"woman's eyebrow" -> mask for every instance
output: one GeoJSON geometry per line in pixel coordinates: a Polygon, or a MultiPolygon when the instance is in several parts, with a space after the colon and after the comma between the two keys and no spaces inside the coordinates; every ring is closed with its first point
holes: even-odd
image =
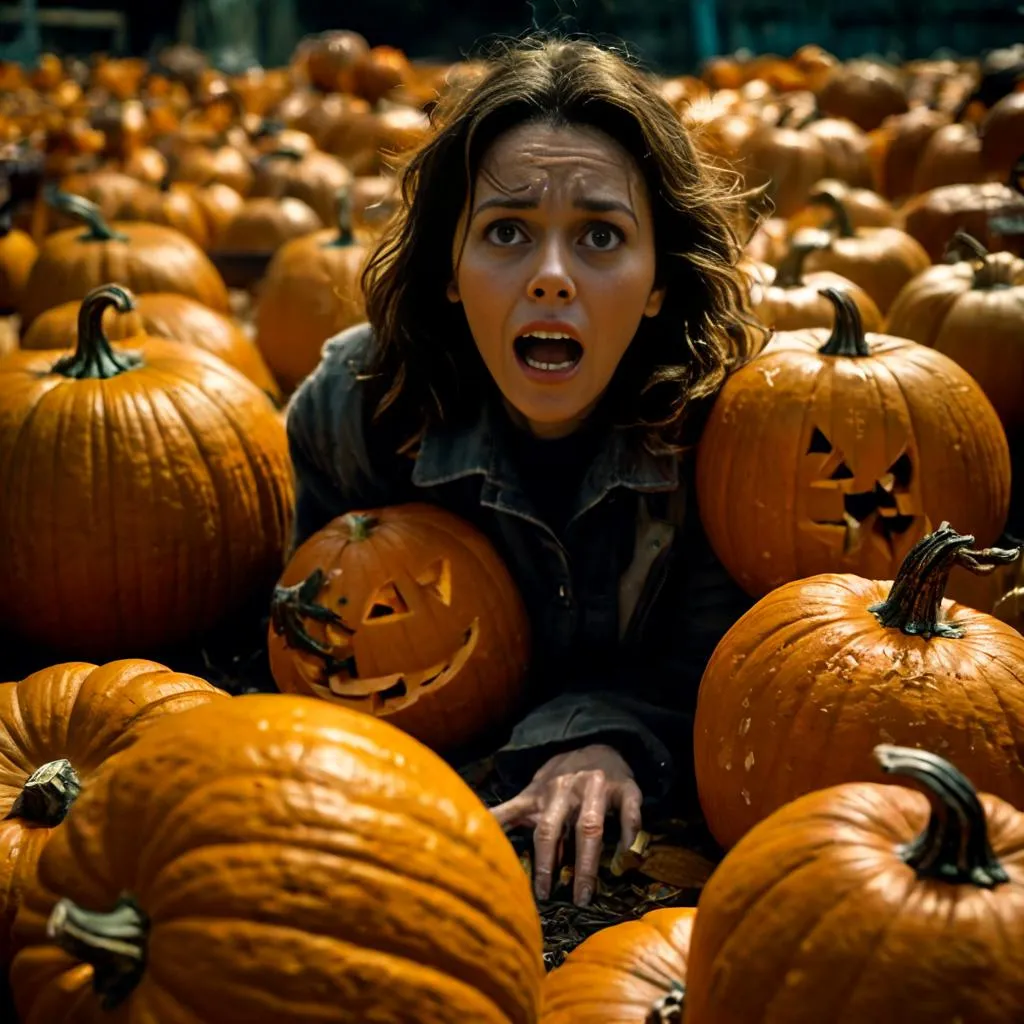
{"type": "MultiPolygon", "coordinates": [[[[637,217],[630,206],[618,200],[581,197],[573,202],[574,207],[592,213],[620,212],[626,215],[638,225],[637,217]]],[[[488,209],[498,208],[516,210],[536,209],[539,205],[539,198],[523,198],[503,197],[499,196],[482,202],[477,206],[472,215],[473,219],[488,209]]]]}

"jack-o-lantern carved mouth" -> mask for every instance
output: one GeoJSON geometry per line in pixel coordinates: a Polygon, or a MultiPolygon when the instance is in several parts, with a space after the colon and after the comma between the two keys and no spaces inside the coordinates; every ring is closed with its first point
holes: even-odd
{"type": "Polygon", "coordinates": [[[877,479],[869,490],[852,491],[855,476],[841,451],[834,447],[822,431],[815,426],[806,454],[825,456],[814,480],[810,482],[810,518],[813,525],[843,529],[843,554],[854,552],[870,537],[885,545],[893,557],[898,539],[909,531],[919,518],[911,488],[914,466],[905,448],[882,476],[877,479]]]}

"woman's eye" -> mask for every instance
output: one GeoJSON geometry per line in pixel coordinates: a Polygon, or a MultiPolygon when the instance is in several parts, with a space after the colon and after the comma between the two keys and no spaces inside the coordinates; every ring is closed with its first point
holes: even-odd
{"type": "Polygon", "coordinates": [[[525,235],[521,228],[513,221],[498,221],[491,225],[486,232],[488,239],[500,245],[510,245],[518,243],[524,239],[525,235]]]}
{"type": "Polygon", "coordinates": [[[621,232],[613,226],[608,224],[597,224],[590,227],[584,235],[584,239],[591,239],[586,247],[604,251],[615,249],[624,240],[621,232]]]}

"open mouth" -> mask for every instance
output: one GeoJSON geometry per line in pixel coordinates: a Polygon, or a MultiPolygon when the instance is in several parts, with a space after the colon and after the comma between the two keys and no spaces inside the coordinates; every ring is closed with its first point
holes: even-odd
{"type": "Polygon", "coordinates": [[[515,352],[518,360],[525,366],[538,373],[563,374],[573,370],[578,365],[584,354],[583,346],[575,339],[557,332],[538,332],[517,337],[514,343],[515,352]]]}

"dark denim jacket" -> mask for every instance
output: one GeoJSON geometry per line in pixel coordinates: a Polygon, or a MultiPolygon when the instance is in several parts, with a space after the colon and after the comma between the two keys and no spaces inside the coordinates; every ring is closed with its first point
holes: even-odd
{"type": "Polygon", "coordinates": [[[663,798],[679,781],[686,785],[692,773],[692,714],[702,670],[717,641],[751,603],[713,556],[702,530],[694,501],[685,499],[692,488],[689,462],[670,456],[655,456],[628,443],[625,433],[613,429],[583,479],[571,518],[560,539],[538,516],[501,444],[493,416],[501,414],[485,401],[476,424],[458,429],[432,428],[425,434],[415,460],[375,449],[362,387],[356,378],[373,339],[369,325],[358,325],[327,342],[320,365],[293,396],[286,423],[297,480],[296,544],[347,510],[414,501],[434,502],[471,522],[488,536],[506,562],[524,597],[533,629],[533,662],[525,713],[496,757],[510,790],[525,784],[534,770],[554,754],[596,742],[610,743],[629,761],[648,801],[663,798]]]}

